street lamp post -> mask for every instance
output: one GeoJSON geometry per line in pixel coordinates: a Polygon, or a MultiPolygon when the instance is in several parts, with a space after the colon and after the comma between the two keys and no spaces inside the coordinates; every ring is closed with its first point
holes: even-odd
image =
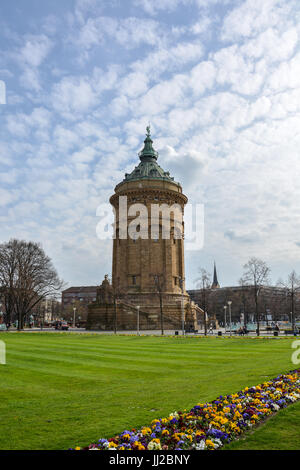
{"type": "Polygon", "coordinates": [[[227,306],[225,304],[224,309],[224,325],[225,329],[224,333],[226,334],[226,320],[227,322],[226,317],[227,306]]]}
{"type": "Polygon", "coordinates": [[[140,334],[140,316],[139,314],[140,310],[140,306],[135,307],[137,308],[137,336],[141,335],[140,334]]]}
{"type": "Polygon", "coordinates": [[[231,307],[232,301],[228,301],[229,310],[229,314],[230,330],[230,336],[232,336],[232,332],[231,319],[231,307]]]}
{"type": "Polygon", "coordinates": [[[74,307],[73,310],[74,314],[73,319],[73,326],[75,329],[76,319],[76,307],[74,307]]]}

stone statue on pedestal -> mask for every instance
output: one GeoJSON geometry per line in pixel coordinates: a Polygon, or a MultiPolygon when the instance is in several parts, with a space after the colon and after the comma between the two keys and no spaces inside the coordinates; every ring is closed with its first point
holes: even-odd
{"type": "Polygon", "coordinates": [[[108,279],[108,275],[105,275],[104,279],[101,285],[97,288],[97,292],[96,303],[100,305],[114,304],[112,287],[108,279]]]}

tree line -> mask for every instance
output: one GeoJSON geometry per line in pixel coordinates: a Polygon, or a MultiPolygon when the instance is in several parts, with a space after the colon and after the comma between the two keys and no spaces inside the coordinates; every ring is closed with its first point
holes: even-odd
{"type": "Polygon", "coordinates": [[[215,314],[222,323],[224,316],[224,312],[219,310],[227,307],[227,303],[230,299],[234,307],[233,318],[235,321],[243,313],[244,323],[246,326],[250,315],[254,315],[257,335],[260,335],[262,311],[267,321],[270,314],[274,319],[278,318],[284,314],[289,314],[293,330],[295,330],[296,324],[296,305],[300,298],[300,278],[294,270],[288,276],[286,280],[278,280],[277,284],[268,291],[267,288],[270,287],[270,268],[264,261],[258,258],[252,257],[243,267],[243,272],[242,276],[239,280],[239,289],[224,289],[223,301],[223,305],[219,306],[218,289],[211,289],[211,275],[205,269],[199,268],[200,276],[197,280],[200,293],[199,301],[199,305],[205,313],[203,319],[205,334],[207,331],[207,326],[208,318],[215,314]],[[276,295],[277,291],[281,295],[276,295]]]}
{"type": "Polygon", "coordinates": [[[34,242],[27,242],[23,240],[12,239],[8,242],[0,244],[0,301],[4,307],[4,321],[8,327],[11,323],[13,318],[17,318],[19,330],[23,329],[25,317],[30,314],[37,305],[43,300],[50,296],[55,297],[59,295],[65,283],[59,277],[50,259],[45,253],[41,245],[34,242]]]}

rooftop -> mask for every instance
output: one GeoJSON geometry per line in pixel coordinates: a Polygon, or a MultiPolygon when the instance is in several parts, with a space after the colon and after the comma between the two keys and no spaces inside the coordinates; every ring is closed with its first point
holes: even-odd
{"type": "Polygon", "coordinates": [[[139,157],[141,161],[138,166],[135,167],[133,171],[129,174],[126,173],[124,181],[130,181],[135,180],[148,179],[163,180],[172,182],[180,186],[179,182],[175,182],[173,177],[171,177],[169,172],[164,171],[157,163],[158,156],[158,152],[153,148],[153,142],[151,138],[150,129],[150,125],[147,128],[146,138],[144,141],[144,147],[139,153],[139,157]]]}
{"type": "Polygon", "coordinates": [[[71,287],[62,291],[63,295],[65,293],[72,293],[85,292],[89,292],[93,291],[94,292],[96,291],[98,286],[81,286],[77,287],[71,287]]]}

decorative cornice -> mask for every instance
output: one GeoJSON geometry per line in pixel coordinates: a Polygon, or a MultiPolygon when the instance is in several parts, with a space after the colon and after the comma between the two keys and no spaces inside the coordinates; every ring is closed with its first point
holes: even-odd
{"type": "Polygon", "coordinates": [[[132,203],[139,202],[147,200],[153,201],[154,203],[158,203],[165,202],[169,200],[172,203],[177,202],[184,205],[188,202],[188,198],[182,193],[163,188],[159,189],[145,188],[137,188],[133,189],[124,189],[123,191],[119,191],[112,195],[110,199],[110,204],[118,206],[118,196],[127,196],[129,200],[128,202],[132,203]],[[132,199],[136,199],[135,201],[132,199]]]}

